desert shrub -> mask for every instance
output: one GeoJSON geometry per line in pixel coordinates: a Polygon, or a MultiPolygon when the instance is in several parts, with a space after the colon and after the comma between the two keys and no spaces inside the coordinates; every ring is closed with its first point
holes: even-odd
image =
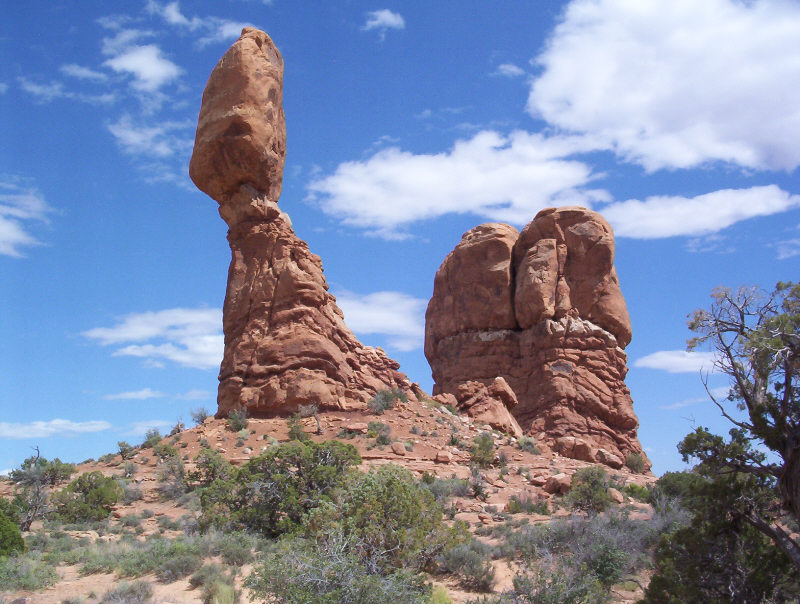
{"type": "Polygon", "coordinates": [[[182,461],[177,457],[167,457],[160,464],[158,475],[158,490],[162,498],[167,499],[176,499],[185,493],[187,489],[185,468],[182,461]]]}
{"type": "Polygon", "coordinates": [[[608,601],[608,595],[597,582],[592,580],[591,576],[553,561],[548,565],[539,565],[535,567],[529,567],[518,574],[513,579],[513,590],[511,595],[519,602],[528,602],[540,604],[560,604],[568,602],[572,604],[596,604],[608,601]]]}
{"type": "Polygon", "coordinates": [[[235,531],[230,533],[219,533],[213,536],[210,549],[212,554],[220,556],[225,563],[234,567],[240,567],[250,562],[253,558],[253,550],[256,545],[256,540],[252,535],[244,532],[235,531]]]}
{"type": "Polygon", "coordinates": [[[538,497],[535,498],[528,493],[524,493],[521,495],[512,495],[506,506],[506,512],[510,514],[525,513],[530,514],[549,515],[550,511],[546,500],[538,497]]]}
{"type": "Polygon", "coordinates": [[[134,456],[137,449],[125,441],[118,441],[117,445],[118,445],[119,454],[123,460],[127,460],[134,456]]]}
{"type": "Polygon", "coordinates": [[[170,431],[168,436],[177,436],[181,432],[185,430],[185,425],[180,418],[170,431]]]}
{"type": "Polygon", "coordinates": [[[10,500],[0,496],[0,513],[3,514],[16,525],[20,525],[20,519],[19,500],[10,500]]]}
{"type": "Polygon", "coordinates": [[[389,390],[379,390],[368,402],[368,408],[374,413],[379,415],[388,409],[393,408],[398,400],[405,402],[408,400],[406,395],[402,390],[394,388],[389,390]]]}
{"type": "Polygon", "coordinates": [[[345,485],[336,492],[333,501],[324,503],[310,513],[305,528],[305,535],[320,542],[342,539],[347,543],[348,552],[363,561],[371,571],[376,572],[392,568],[424,568],[430,566],[437,555],[459,543],[467,540],[468,534],[462,522],[450,527],[444,524],[442,509],[429,491],[417,484],[408,470],[393,464],[388,464],[368,473],[351,472],[345,485]]]}
{"type": "Polygon", "coordinates": [[[226,573],[224,568],[218,564],[214,563],[207,563],[202,566],[193,573],[189,580],[189,583],[192,588],[200,587],[205,585],[212,584],[217,581],[226,581],[226,573]]]}
{"type": "Polygon", "coordinates": [[[294,441],[307,442],[311,440],[309,435],[305,431],[301,421],[301,418],[299,414],[294,414],[287,418],[288,434],[289,439],[294,441]]]}
{"type": "Polygon", "coordinates": [[[43,562],[39,553],[32,552],[26,554],[4,557],[0,557],[0,584],[3,590],[39,590],[56,583],[59,579],[58,573],[50,564],[43,562]]]}
{"type": "Polygon", "coordinates": [[[157,457],[160,462],[170,458],[179,458],[179,454],[176,448],[172,445],[163,441],[159,441],[152,445],[153,454],[157,457]]]}
{"type": "Polygon", "coordinates": [[[125,461],[123,465],[122,472],[122,476],[125,478],[129,478],[133,476],[138,470],[138,465],[131,461],[125,461]]]}
{"type": "Polygon", "coordinates": [[[153,589],[151,584],[145,581],[137,581],[130,583],[123,581],[116,586],[107,591],[100,600],[98,604],[145,604],[151,601],[153,594],[153,589]]]}
{"type": "Polygon", "coordinates": [[[452,601],[445,587],[440,585],[438,586],[434,586],[432,591],[430,595],[429,604],[452,604],[452,601]]]}
{"type": "Polygon", "coordinates": [[[590,466],[576,471],[572,478],[571,488],[564,499],[568,506],[574,510],[594,514],[601,512],[610,506],[611,500],[608,489],[610,484],[605,470],[599,466],[590,466]]]}
{"type": "Polygon", "coordinates": [[[541,452],[536,444],[534,439],[526,436],[521,436],[517,442],[517,446],[522,450],[528,452],[532,454],[540,454],[541,452]]]}
{"type": "Polygon", "coordinates": [[[8,478],[16,485],[15,507],[18,511],[20,528],[24,531],[29,530],[32,523],[35,519],[43,518],[48,511],[49,490],[61,483],[67,481],[74,472],[76,467],[72,464],[63,463],[57,458],[49,461],[39,455],[37,447],[37,455],[25,459],[20,467],[11,471],[8,478]]]}
{"type": "Polygon", "coordinates": [[[494,462],[495,457],[494,450],[494,438],[490,433],[485,432],[476,436],[473,440],[470,450],[470,457],[471,463],[483,468],[491,466],[494,462]]]}
{"type": "Polygon", "coordinates": [[[652,500],[651,490],[641,485],[634,483],[630,483],[623,488],[621,491],[637,501],[648,503],[652,500]]]}
{"type": "Polygon", "coordinates": [[[306,514],[324,500],[329,499],[333,490],[343,484],[347,469],[360,463],[361,459],[354,446],[336,441],[329,441],[322,443],[291,441],[268,449],[231,474],[231,479],[216,479],[200,491],[201,511],[200,526],[204,529],[210,526],[247,529],[267,536],[275,536],[301,526],[306,514]]]}
{"type": "Polygon", "coordinates": [[[248,424],[247,416],[248,417],[246,408],[242,408],[238,409],[234,409],[229,412],[226,421],[226,426],[229,431],[234,432],[239,432],[239,431],[247,428],[248,424]]]}
{"type": "Polygon", "coordinates": [[[491,562],[491,554],[492,548],[474,538],[467,542],[457,545],[446,550],[435,559],[440,571],[446,572],[458,576],[462,585],[471,590],[487,592],[491,590],[494,582],[495,572],[491,562]]]}
{"type": "Polygon", "coordinates": [[[158,580],[164,583],[170,583],[190,575],[198,569],[202,563],[202,558],[196,544],[190,542],[176,541],[171,541],[168,546],[163,560],[161,564],[155,571],[158,580]]]}
{"type": "Polygon", "coordinates": [[[454,476],[447,479],[440,479],[430,475],[430,479],[426,480],[423,474],[422,486],[432,493],[437,502],[443,504],[451,497],[467,497],[472,496],[472,490],[469,481],[464,479],[459,479],[454,476]]]}
{"type": "Polygon", "coordinates": [[[201,425],[211,415],[208,409],[204,407],[201,407],[196,409],[191,409],[190,414],[192,421],[197,425],[201,425]]]}
{"type": "Polygon", "coordinates": [[[644,458],[641,454],[637,453],[628,453],[625,457],[625,464],[632,472],[640,474],[645,472],[647,468],[644,458]]]}
{"type": "Polygon", "coordinates": [[[239,600],[239,594],[231,583],[221,580],[217,580],[203,585],[202,594],[202,598],[203,604],[236,604],[239,600]]]}
{"type": "Polygon", "coordinates": [[[142,517],[138,515],[134,514],[129,514],[120,518],[120,522],[123,526],[128,527],[135,527],[140,526],[142,521],[142,517]]]}
{"type": "Polygon", "coordinates": [[[157,428],[153,428],[146,431],[144,440],[141,445],[142,448],[151,448],[162,440],[162,436],[157,428]]]}
{"type": "Polygon", "coordinates": [[[281,602],[313,602],[317,604],[337,604],[344,602],[355,604],[395,604],[399,603],[422,604],[427,602],[429,589],[418,575],[406,570],[395,570],[381,574],[371,573],[361,560],[347,549],[341,541],[327,541],[320,543],[294,538],[282,540],[270,551],[265,554],[261,563],[246,580],[245,585],[251,589],[255,597],[263,600],[272,599],[281,602]]]}
{"type": "Polygon", "coordinates": [[[205,487],[217,480],[224,482],[231,480],[235,473],[235,467],[219,453],[208,448],[203,448],[195,458],[195,470],[189,473],[188,479],[191,485],[205,487]]]}
{"type": "Polygon", "coordinates": [[[25,549],[25,543],[22,537],[18,524],[11,519],[4,513],[0,510],[0,558],[7,556],[14,553],[23,552],[25,549]]]}
{"type": "Polygon", "coordinates": [[[110,514],[112,506],[118,502],[123,496],[122,490],[113,477],[106,477],[98,471],[82,474],[63,489],[54,494],[52,499],[55,506],[56,514],[62,521],[73,523],[95,520],[101,520],[110,514]]]}
{"type": "Polygon", "coordinates": [[[121,499],[124,504],[129,504],[135,501],[141,500],[143,496],[141,488],[137,484],[133,483],[128,480],[120,478],[114,479],[121,490],[121,499]]]}

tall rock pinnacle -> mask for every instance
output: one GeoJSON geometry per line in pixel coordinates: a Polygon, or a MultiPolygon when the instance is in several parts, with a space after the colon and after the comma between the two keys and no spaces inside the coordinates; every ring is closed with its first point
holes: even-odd
{"type": "Polygon", "coordinates": [[[289,217],[278,208],[286,147],[285,119],[282,105],[283,59],[267,33],[246,27],[212,72],[204,91],[189,172],[195,185],[218,202],[220,214],[229,227],[228,238],[232,253],[223,313],[225,348],[219,378],[218,417],[236,408],[245,408],[253,415],[289,414],[304,404],[316,404],[322,409],[344,409],[363,405],[377,390],[389,388],[411,389],[411,384],[382,350],[361,345],[344,323],[343,315],[327,287],[320,259],[294,234],[289,217]]]}
{"type": "Polygon", "coordinates": [[[434,291],[426,313],[425,353],[433,370],[434,394],[458,394],[460,386],[473,380],[487,384],[502,376],[519,400],[512,412],[525,432],[538,437],[566,456],[620,466],[628,453],[643,454],[635,432],[638,425],[629,391],[624,382],[627,369],[624,349],[631,340],[631,324],[613,263],[615,247],[612,229],[599,214],[578,206],[544,209],[520,232],[506,224],[483,224],[468,231],[442,264],[435,277],[434,291]]]}

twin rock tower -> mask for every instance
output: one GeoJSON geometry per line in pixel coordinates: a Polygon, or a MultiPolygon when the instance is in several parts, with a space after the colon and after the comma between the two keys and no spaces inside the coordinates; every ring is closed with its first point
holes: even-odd
{"type": "MultiPolygon", "coordinates": [[[[426,313],[425,353],[433,371],[435,398],[466,410],[489,406],[506,413],[505,429],[515,435],[528,434],[566,456],[620,467],[627,453],[643,454],[636,433],[638,423],[624,378],[627,371],[624,349],[631,339],[630,322],[613,263],[614,241],[610,225],[598,214],[578,206],[544,209],[520,232],[506,224],[482,224],[467,232],[436,273],[433,294],[426,313]]],[[[426,396],[381,349],[362,345],[348,328],[325,279],[321,262],[295,234],[288,216],[278,208],[286,150],[286,129],[282,103],[283,59],[267,33],[246,27],[212,72],[204,91],[189,172],[195,185],[219,203],[219,213],[227,225],[232,256],[223,311],[225,349],[219,377],[218,416],[245,407],[251,416],[288,415],[303,405],[316,404],[320,410],[361,409],[378,390],[402,389],[413,402],[426,396]]]]}

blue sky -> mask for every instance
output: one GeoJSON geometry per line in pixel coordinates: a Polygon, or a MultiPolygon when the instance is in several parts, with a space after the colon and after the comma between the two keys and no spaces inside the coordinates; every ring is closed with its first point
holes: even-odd
{"type": "MultiPolygon", "coordinates": [[[[658,473],[683,467],[675,445],[695,424],[728,430],[704,392],[699,371],[709,355],[685,353],[687,312],[707,304],[712,287],[752,284],[770,288],[779,280],[797,279],[800,260],[800,3],[795,1],[577,0],[570,2],[295,2],[291,1],[5,3],[0,26],[0,240],[0,367],[0,471],[15,467],[38,445],[43,455],[77,462],[115,449],[117,440],[139,443],[148,426],[166,430],[199,406],[213,410],[222,349],[221,318],[229,251],[216,203],[194,188],[187,173],[201,94],[212,67],[246,24],[266,30],[284,55],[288,148],[281,204],[298,233],[323,260],[328,281],[350,325],[364,343],[383,346],[412,380],[431,390],[430,370],[422,352],[425,309],[437,267],[467,229],[490,220],[523,226],[543,207],[576,203],[599,210],[618,234],[616,264],[633,323],[628,379],[641,425],[639,435],[658,473]]],[[[711,373],[710,387],[724,390],[725,380],[711,373]]]]}

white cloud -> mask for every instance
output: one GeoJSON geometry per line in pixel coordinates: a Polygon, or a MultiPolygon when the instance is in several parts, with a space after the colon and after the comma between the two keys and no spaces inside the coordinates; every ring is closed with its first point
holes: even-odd
{"type": "Polygon", "coordinates": [[[164,360],[171,361],[183,366],[201,369],[213,369],[219,367],[223,355],[224,341],[222,330],[222,314],[220,309],[194,309],[177,308],[153,312],[136,313],[125,316],[113,327],[95,328],[82,333],[85,337],[97,341],[103,346],[124,345],[114,351],[113,356],[133,356],[143,358],[147,362],[156,364],[164,360]]]}
{"type": "Polygon", "coordinates": [[[160,15],[168,24],[194,32],[203,30],[206,34],[198,39],[197,45],[202,47],[211,43],[224,41],[238,38],[243,28],[251,25],[250,23],[234,21],[211,16],[203,18],[196,16],[189,18],[182,13],[178,1],[162,5],[154,0],[149,0],[147,6],[148,13],[160,15]]]}
{"type": "Polygon", "coordinates": [[[516,65],[507,63],[499,65],[497,69],[493,74],[511,78],[518,77],[524,75],[525,71],[516,65]]]}
{"type": "Polygon", "coordinates": [[[4,94],[7,92],[8,88],[8,84],[1,82],[0,83],[0,94],[4,94]]]}
{"type": "Polygon", "coordinates": [[[216,394],[208,391],[198,389],[194,389],[188,391],[175,397],[184,400],[208,400],[214,398],[216,398],[216,394]]]}
{"type": "Polygon", "coordinates": [[[772,245],[776,248],[778,255],[778,259],[782,260],[794,257],[800,255],[800,238],[794,238],[776,242],[772,245]]]}
{"type": "Polygon", "coordinates": [[[344,313],[346,325],[356,334],[377,334],[387,336],[389,346],[402,351],[408,351],[422,347],[424,338],[424,316],[427,300],[416,298],[400,292],[384,291],[363,295],[343,291],[336,294],[338,304],[344,313]]]}
{"type": "Polygon", "coordinates": [[[80,79],[95,81],[99,82],[107,80],[109,78],[106,74],[93,70],[90,68],[74,64],[65,64],[60,67],[60,71],[64,74],[68,76],[80,79]]]}
{"type": "Polygon", "coordinates": [[[155,398],[161,398],[167,396],[162,392],[153,390],[149,387],[136,391],[130,391],[106,395],[102,398],[106,400],[145,400],[155,398]]]}
{"type": "Polygon", "coordinates": [[[177,65],[163,56],[160,49],[152,44],[141,46],[129,46],[123,49],[115,56],[103,63],[118,73],[126,73],[134,76],[133,87],[138,90],[151,93],[156,92],[160,88],[178,77],[183,72],[177,65]]]}
{"type": "Polygon", "coordinates": [[[39,244],[39,242],[29,231],[32,223],[48,223],[47,216],[52,210],[39,191],[32,187],[23,183],[17,179],[9,177],[0,177],[0,254],[15,257],[23,257],[22,248],[39,244]]]}
{"type": "Polygon", "coordinates": [[[62,83],[53,81],[48,84],[40,84],[32,81],[24,77],[17,77],[18,81],[22,89],[35,97],[42,102],[49,102],[55,99],[67,96],[62,83]]]}
{"type": "Polygon", "coordinates": [[[61,419],[54,419],[47,421],[35,421],[27,423],[16,423],[0,422],[0,438],[22,439],[33,438],[46,438],[52,436],[74,436],[81,434],[103,431],[111,428],[111,424],[105,421],[98,420],[82,422],[77,422],[61,419]]]}
{"type": "MultiPolygon", "coordinates": [[[[671,404],[660,406],[659,409],[668,410],[676,410],[695,405],[696,404],[710,402],[708,395],[701,397],[696,397],[682,400],[671,404]]],[[[711,388],[711,394],[716,398],[718,402],[722,402],[728,395],[730,391],[730,386],[722,386],[720,387],[711,388]]]]}
{"type": "Polygon", "coordinates": [[[721,190],[691,198],[676,196],[659,196],[649,197],[645,201],[633,200],[612,203],[600,209],[603,216],[613,225],[616,236],[645,239],[669,237],[681,235],[703,235],[723,229],[737,222],[758,216],[765,216],[785,211],[800,206],[800,196],[790,194],[773,185],[736,190],[732,189],[721,190]]]}
{"type": "Polygon", "coordinates": [[[604,146],[648,169],[693,167],[708,161],[719,160],[747,167],[790,170],[800,165],[800,113],[796,109],[800,104],[800,59],[797,42],[800,37],[800,6],[797,2],[718,0],[661,2],[654,0],[573,0],[544,51],[536,60],[543,73],[533,82],[528,102],[529,112],[567,131],[596,135],[604,146]]]}
{"type": "Polygon", "coordinates": [[[654,352],[638,359],[632,365],[637,368],[646,368],[666,371],[670,373],[690,373],[713,372],[714,354],[710,352],[704,352],[672,350],[654,352]]]}
{"type": "Polygon", "coordinates": [[[405,29],[405,20],[399,13],[395,13],[388,9],[379,9],[379,10],[368,12],[366,21],[362,28],[365,31],[376,29],[380,32],[380,39],[383,40],[388,29],[405,29]]]}
{"type": "Polygon", "coordinates": [[[184,138],[176,135],[175,131],[185,130],[192,126],[187,122],[180,122],[166,121],[156,125],[144,125],[133,120],[127,113],[114,123],[107,126],[119,145],[128,153],[135,155],[143,155],[158,158],[165,158],[175,154],[188,152],[192,146],[193,142],[189,137],[184,138]]]}
{"type": "Polygon", "coordinates": [[[318,202],[325,213],[339,218],[346,224],[373,230],[375,234],[389,238],[403,237],[402,228],[414,222],[453,213],[470,213],[491,219],[526,224],[542,208],[555,205],[590,205],[595,201],[608,201],[608,194],[603,191],[582,189],[596,177],[585,163],[564,158],[592,146],[586,137],[550,137],[518,131],[505,136],[493,131],[483,131],[468,140],[458,140],[450,151],[437,154],[413,154],[394,147],[382,150],[365,160],[341,163],[333,174],[313,181],[308,186],[310,200],[318,202]]]}
{"type": "Polygon", "coordinates": [[[165,420],[143,420],[145,421],[134,422],[123,435],[128,436],[135,436],[144,435],[148,430],[157,429],[160,431],[170,428],[176,423],[174,422],[169,422],[165,420]]]}

